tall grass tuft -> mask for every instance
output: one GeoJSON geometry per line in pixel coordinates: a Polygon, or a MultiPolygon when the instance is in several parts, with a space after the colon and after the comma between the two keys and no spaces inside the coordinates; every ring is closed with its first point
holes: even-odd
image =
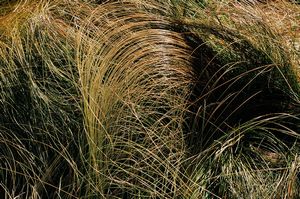
{"type": "Polygon", "coordinates": [[[262,3],[254,1],[238,1],[124,0],[120,1],[68,0],[44,0],[0,1],[0,198],[216,198],[299,198],[299,103],[299,50],[297,46],[299,38],[297,22],[299,7],[296,3],[285,1],[262,3]],[[286,15],[283,21],[291,30],[286,30],[276,21],[286,15]],[[277,18],[268,18],[276,7],[277,18]]]}

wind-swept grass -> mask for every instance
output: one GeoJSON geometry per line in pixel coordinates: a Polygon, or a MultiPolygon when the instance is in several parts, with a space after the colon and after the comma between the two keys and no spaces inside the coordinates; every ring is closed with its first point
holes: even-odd
{"type": "MultiPolygon", "coordinates": [[[[178,21],[187,29],[189,39],[196,49],[193,53],[195,60],[193,67],[196,72],[197,81],[192,98],[195,103],[192,108],[195,114],[195,119],[189,127],[191,127],[191,137],[189,141],[193,153],[197,155],[195,166],[191,170],[193,175],[204,188],[201,197],[242,198],[297,198],[298,177],[293,177],[292,183],[287,175],[295,176],[294,165],[299,165],[296,150],[299,127],[299,86],[296,74],[299,66],[293,60],[296,53],[288,48],[280,33],[273,29],[257,11],[258,8],[245,2],[239,3],[228,2],[218,3],[212,1],[206,8],[190,3],[180,7],[185,7],[178,21]],[[200,65],[204,63],[205,67],[200,65]]],[[[281,5],[286,5],[283,1],[281,5]]]]}
{"type": "MultiPolygon", "coordinates": [[[[299,198],[299,192],[299,89],[297,35],[297,27],[291,27],[291,31],[283,31],[273,18],[267,19],[265,10],[272,12],[269,5],[227,1],[154,1],[150,0],[96,1],[65,0],[43,1],[28,0],[24,1],[0,1],[0,174],[0,197],[7,198],[299,198]]],[[[286,13],[299,10],[298,4],[283,1],[273,6],[289,8],[286,13]]],[[[291,24],[298,20],[297,14],[288,16],[286,24],[291,24]]]]}
{"type": "Polygon", "coordinates": [[[107,4],[97,8],[93,13],[81,22],[83,26],[79,29],[77,40],[78,46],[76,57],[80,80],[80,87],[83,99],[83,109],[85,120],[85,128],[88,138],[91,165],[96,175],[91,180],[95,186],[103,189],[99,192],[109,195],[115,195],[121,197],[134,197],[144,196],[166,198],[176,195],[180,181],[179,172],[184,153],[182,122],[185,108],[185,99],[188,94],[189,77],[188,47],[181,35],[170,30],[171,26],[169,21],[141,11],[132,2],[122,4],[107,4]]]}

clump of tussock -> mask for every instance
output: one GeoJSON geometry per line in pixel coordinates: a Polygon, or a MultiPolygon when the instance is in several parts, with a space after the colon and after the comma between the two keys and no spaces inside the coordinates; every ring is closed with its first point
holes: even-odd
{"type": "MultiPolygon", "coordinates": [[[[249,198],[267,198],[282,197],[297,198],[298,178],[293,174],[297,171],[293,165],[298,165],[298,149],[292,150],[293,146],[297,145],[299,137],[299,82],[296,69],[300,67],[294,60],[292,52],[282,38],[281,34],[272,27],[256,12],[258,8],[245,2],[237,3],[232,1],[220,3],[211,0],[205,7],[196,3],[179,2],[177,9],[181,14],[177,14],[176,19],[185,29],[188,39],[195,49],[193,53],[194,58],[195,86],[191,99],[194,104],[190,107],[194,115],[189,126],[191,133],[187,140],[193,154],[197,156],[195,164],[190,170],[192,175],[205,189],[198,189],[203,193],[202,197],[249,198]],[[287,175],[293,175],[293,186],[288,186],[289,182],[287,175]],[[273,160],[272,156],[285,157],[285,161],[273,160]],[[280,168],[284,167],[281,172],[269,166],[276,162],[272,167],[280,168]],[[256,186],[265,187],[259,190],[256,186]],[[294,151],[287,155],[287,151],[294,151]],[[264,174],[257,172],[263,170],[264,174]]],[[[288,4],[292,7],[296,5],[288,4]]]]}
{"type": "Polygon", "coordinates": [[[189,57],[190,50],[181,35],[171,30],[172,24],[166,19],[144,11],[140,9],[134,3],[124,2],[120,4],[105,4],[96,8],[92,15],[82,20],[78,34],[78,50],[76,56],[81,88],[85,118],[85,126],[88,137],[91,163],[97,174],[92,180],[95,185],[104,184],[102,192],[108,195],[112,194],[121,197],[149,197],[170,198],[179,194],[183,182],[180,176],[180,169],[184,155],[185,149],[183,142],[183,118],[190,80],[189,67],[190,69],[189,57]]]}
{"type": "MultiPolygon", "coordinates": [[[[97,1],[81,0],[29,1],[0,1],[0,108],[2,115],[0,119],[0,196],[6,198],[218,198],[297,198],[299,186],[298,172],[299,168],[299,80],[297,74],[299,64],[296,60],[297,52],[284,38],[289,34],[284,33],[270,20],[266,20],[264,9],[271,9],[267,5],[228,1],[155,1],[149,0],[97,1]]],[[[285,5],[291,10],[298,10],[298,5],[282,1],[280,5],[285,5]]],[[[290,16],[291,21],[298,18],[290,16]]]]}
{"type": "Polygon", "coordinates": [[[78,161],[79,143],[84,140],[80,96],[80,91],[76,83],[78,76],[75,66],[74,55],[75,51],[73,42],[62,35],[59,21],[50,15],[50,7],[44,2],[29,1],[12,4],[12,11],[1,17],[1,48],[0,52],[1,74],[1,139],[1,177],[2,187],[5,192],[1,191],[5,196],[13,198],[18,197],[31,198],[62,196],[69,196],[80,187],[80,181],[76,180],[79,164],[74,163],[78,161]]]}
{"type": "Polygon", "coordinates": [[[26,194],[26,197],[46,198],[61,197],[157,197],[168,198],[179,194],[184,183],[180,176],[180,169],[185,149],[183,139],[183,118],[190,79],[189,69],[190,65],[189,60],[190,49],[180,34],[172,30],[172,25],[168,19],[147,12],[131,2],[109,3],[97,6],[84,3],[64,1],[39,2],[29,1],[13,5],[15,12],[10,12],[1,18],[2,27],[1,52],[2,71],[1,86],[1,109],[4,115],[1,119],[3,143],[3,154],[2,177],[7,180],[3,183],[4,196],[14,197],[26,194]],[[11,139],[3,139],[9,135],[11,139]]]}

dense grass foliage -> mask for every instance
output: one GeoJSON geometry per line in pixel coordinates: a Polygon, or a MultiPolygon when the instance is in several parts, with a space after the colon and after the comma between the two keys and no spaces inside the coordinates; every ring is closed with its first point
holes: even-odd
{"type": "Polygon", "coordinates": [[[300,127],[299,75],[300,7],[293,1],[262,2],[254,1],[243,1],[127,0],[116,1],[76,0],[24,0],[16,1],[0,0],[0,198],[209,198],[300,198],[300,181],[299,177],[300,157],[299,137],[300,127]]]}

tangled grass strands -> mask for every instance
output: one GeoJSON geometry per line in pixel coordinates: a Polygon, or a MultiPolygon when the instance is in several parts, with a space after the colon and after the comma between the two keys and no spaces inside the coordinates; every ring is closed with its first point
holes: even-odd
{"type": "Polygon", "coordinates": [[[299,198],[299,191],[299,80],[297,74],[297,51],[285,38],[297,39],[297,32],[284,32],[280,25],[265,17],[272,9],[270,5],[284,13],[280,6],[285,5],[288,9],[286,19],[290,25],[298,17],[290,11],[300,9],[296,4],[280,1],[268,4],[225,1],[163,1],[141,0],[104,1],[82,0],[44,1],[27,0],[10,2],[0,0],[0,198],[234,198],[299,198]]]}
{"type": "MultiPolygon", "coordinates": [[[[166,167],[175,167],[175,165],[167,166],[177,160],[175,151],[179,150],[179,155],[183,144],[177,143],[177,139],[182,140],[182,131],[177,120],[176,114],[180,114],[180,108],[185,102],[186,91],[189,83],[187,71],[190,63],[184,58],[188,55],[188,47],[178,33],[165,29],[170,23],[143,12],[137,12],[138,9],[133,9],[136,4],[128,4],[125,9],[123,4],[107,4],[98,8],[94,14],[97,18],[89,17],[87,26],[92,26],[93,28],[83,28],[83,31],[90,30],[94,31],[79,33],[79,43],[78,62],[80,79],[84,100],[85,113],[87,132],[89,136],[93,168],[103,169],[107,167],[108,161],[122,164],[123,160],[131,169],[136,164],[136,170],[126,174],[128,179],[137,172],[149,173],[158,167],[151,164],[161,165],[162,169],[166,167]],[[144,157],[148,152],[135,152],[136,145],[127,147],[130,140],[140,144],[154,147],[148,156],[153,158],[159,154],[166,158],[158,161],[151,158],[144,163],[150,164],[144,168],[140,166],[137,160],[132,160],[128,154],[140,154],[144,157]],[[168,160],[168,154],[172,151],[172,160],[168,160]],[[102,16],[102,20],[97,13],[108,13],[102,16]],[[120,141],[127,137],[127,142],[120,141]],[[113,12],[105,12],[105,10],[113,10],[113,12]],[[109,23],[105,23],[109,16],[109,23]],[[101,23],[95,27],[94,23],[101,23]],[[83,39],[81,35],[88,35],[83,39]]],[[[163,184],[165,176],[156,171],[156,181],[153,185],[149,182],[144,185],[148,177],[139,176],[135,185],[139,184],[150,194],[166,193],[156,190],[161,186],[171,190],[173,185],[167,180],[168,185],[163,184]],[[159,178],[163,178],[160,183],[159,178]]],[[[106,176],[115,176],[108,170],[101,170],[102,174],[107,172],[106,176]]],[[[118,170],[118,177],[122,176],[118,170]]],[[[168,176],[172,178],[177,175],[168,176]]],[[[102,179],[98,179],[100,184],[102,179]]]]}
{"type": "MultiPolygon", "coordinates": [[[[212,193],[219,193],[221,198],[228,197],[234,198],[243,197],[247,198],[247,194],[251,194],[250,197],[263,197],[272,198],[289,194],[287,186],[290,183],[287,176],[294,175],[294,168],[290,166],[300,163],[297,159],[297,153],[294,153],[292,148],[288,146],[279,139],[274,136],[274,130],[286,135],[286,128],[280,125],[275,128],[270,128],[266,126],[270,122],[275,125],[282,119],[290,116],[284,115],[274,115],[273,117],[265,116],[265,118],[258,118],[236,129],[213,144],[208,150],[201,153],[198,157],[190,170],[194,172],[192,174],[198,182],[204,186],[211,186],[212,193]],[[273,191],[267,187],[274,187],[273,191]],[[207,173],[211,174],[209,179],[207,173]],[[217,164],[221,167],[216,168],[217,164]],[[243,182],[238,180],[246,180],[243,182]],[[238,186],[242,184],[244,186],[238,186]],[[260,186],[257,188],[254,186],[260,186]]],[[[298,186],[298,180],[294,178],[293,186],[298,186]]],[[[294,193],[291,198],[298,197],[297,193],[294,193]]]]}
{"type": "MultiPolygon", "coordinates": [[[[14,170],[3,170],[4,179],[15,181],[11,185],[9,181],[3,189],[14,191],[7,196],[21,195],[27,194],[25,198],[34,197],[54,197],[56,188],[62,196],[71,197],[78,181],[73,174],[79,172],[72,162],[77,161],[73,153],[78,150],[74,140],[79,139],[80,123],[80,104],[74,81],[75,72],[71,67],[72,61],[70,55],[72,47],[65,45],[64,40],[57,39],[58,33],[51,23],[51,19],[45,10],[39,10],[38,8],[47,9],[46,5],[41,4],[37,6],[30,1],[19,5],[11,15],[5,17],[3,22],[13,16],[23,21],[12,25],[15,30],[2,35],[1,56],[1,108],[2,112],[1,121],[1,127],[7,129],[1,132],[1,136],[6,136],[10,134],[18,139],[11,139],[12,143],[23,146],[19,149],[8,146],[12,155],[20,150],[28,151],[28,155],[20,154],[14,170]],[[74,187],[68,188],[70,181],[74,187]],[[61,176],[68,176],[63,181],[61,176]],[[24,157],[33,157],[28,160],[24,157]],[[41,12],[43,17],[38,17],[41,12]],[[19,139],[20,144],[16,144],[19,139]],[[56,174],[60,170],[61,174],[56,174]],[[23,16],[14,16],[19,14],[23,16]],[[18,12],[20,8],[22,12],[18,12]]],[[[6,32],[6,27],[1,25],[1,31],[6,32]]],[[[4,156],[4,160],[9,160],[10,156],[4,156]]],[[[1,145],[1,150],[6,148],[1,145]]],[[[6,168],[5,164],[0,166],[6,168]]]]}

